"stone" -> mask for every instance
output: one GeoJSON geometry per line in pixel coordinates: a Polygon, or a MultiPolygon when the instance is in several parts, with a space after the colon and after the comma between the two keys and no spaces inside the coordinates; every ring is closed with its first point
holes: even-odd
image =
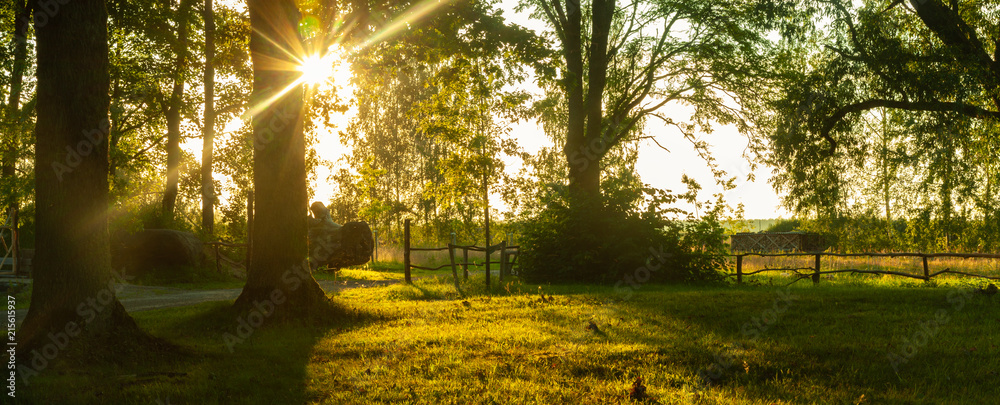
{"type": "Polygon", "coordinates": [[[161,269],[175,267],[200,267],[205,261],[203,243],[197,236],[188,232],[166,229],[146,229],[130,235],[116,235],[113,242],[112,257],[116,268],[126,267],[129,272],[141,273],[153,269],[161,269]]]}
{"type": "Polygon", "coordinates": [[[313,271],[323,265],[335,270],[345,267],[359,265],[366,263],[370,260],[374,247],[373,235],[367,223],[363,222],[349,222],[343,225],[333,222],[328,208],[319,202],[315,202],[309,207],[313,215],[308,219],[309,227],[309,241],[310,265],[313,271]]]}

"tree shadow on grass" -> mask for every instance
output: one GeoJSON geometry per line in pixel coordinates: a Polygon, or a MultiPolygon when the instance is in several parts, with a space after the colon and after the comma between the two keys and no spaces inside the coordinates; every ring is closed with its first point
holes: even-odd
{"type": "Polygon", "coordinates": [[[317,342],[334,334],[383,320],[384,316],[352,309],[333,301],[326,312],[336,315],[328,318],[308,316],[292,320],[281,320],[260,315],[235,313],[230,302],[213,302],[186,307],[137,312],[133,315],[140,327],[155,336],[175,344],[175,348],[158,353],[126,353],[113,362],[96,359],[86,353],[93,348],[80,347],[77,355],[67,355],[59,358],[27,386],[20,403],[33,404],[90,404],[94,403],[137,404],[294,404],[310,402],[308,367],[317,342]]]}
{"type": "Polygon", "coordinates": [[[998,388],[987,381],[989,372],[996,365],[997,345],[990,347],[990,324],[976,320],[986,314],[999,312],[980,297],[972,297],[958,310],[956,296],[946,289],[796,289],[791,300],[778,289],[719,289],[662,294],[656,286],[645,286],[648,290],[589,313],[565,316],[554,323],[578,324],[581,331],[592,318],[606,335],[577,333],[566,337],[593,346],[591,358],[572,362],[576,374],[601,376],[609,370],[635,370],[655,392],[690,390],[693,397],[724,399],[728,402],[853,403],[863,400],[875,403],[923,399],[950,400],[987,397],[998,388]],[[937,331],[907,359],[901,343],[918,339],[921,331],[937,331]],[[948,321],[938,326],[920,326],[935,319],[939,311],[945,311],[948,321]]]}

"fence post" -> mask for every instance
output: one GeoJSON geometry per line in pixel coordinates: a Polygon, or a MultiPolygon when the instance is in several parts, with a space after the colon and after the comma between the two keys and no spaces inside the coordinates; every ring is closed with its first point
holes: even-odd
{"type": "Polygon", "coordinates": [[[407,284],[412,284],[411,275],[410,247],[410,219],[406,219],[404,222],[404,279],[407,284]]]}
{"type": "Polygon", "coordinates": [[[925,281],[930,281],[929,269],[928,262],[928,257],[925,255],[922,256],[923,265],[923,269],[925,281]]]}
{"type": "Polygon", "coordinates": [[[742,269],[742,263],[743,255],[736,255],[736,268],[737,282],[738,284],[742,284],[743,280],[742,281],[743,276],[742,269]]]}
{"type": "Polygon", "coordinates": [[[467,246],[463,248],[463,269],[464,279],[468,281],[468,274],[469,276],[468,267],[468,255],[469,251],[467,246]]]}
{"type": "Polygon", "coordinates": [[[506,239],[500,243],[500,260],[499,277],[499,281],[502,283],[504,279],[506,270],[506,239]]]}
{"type": "Polygon", "coordinates": [[[377,263],[378,253],[379,237],[378,230],[376,229],[372,229],[373,231],[373,249],[374,247],[373,252],[371,263],[373,264],[377,263]]]}
{"type": "Polygon", "coordinates": [[[15,275],[21,275],[21,262],[19,234],[19,206],[15,203],[10,208],[10,215],[12,222],[11,233],[12,231],[12,244],[11,244],[13,264],[13,270],[15,275]]]}
{"type": "Polygon", "coordinates": [[[463,294],[460,287],[456,264],[455,259],[455,253],[454,251],[456,246],[453,242],[448,245],[449,256],[454,282],[455,287],[457,291],[460,295],[463,294]]]}
{"type": "Polygon", "coordinates": [[[815,258],[815,272],[812,278],[814,283],[814,284],[819,283],[820,279],[821,259],[821,254],[816,253],[815,258]]]}
{"type": "Polygon", "coordinates": [[[491,256],[490,247],[491,240],[490,233],[490,226],[488,210],[487,208],[486,212],[485,235],[486,240],[485,247],[485,281],[488,290],[491,285],[491,267],[490,260],[491,256]]]}

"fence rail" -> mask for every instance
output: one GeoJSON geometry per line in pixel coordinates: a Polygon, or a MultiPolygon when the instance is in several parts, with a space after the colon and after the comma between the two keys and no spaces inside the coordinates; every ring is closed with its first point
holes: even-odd
{"type": "MultiPolygon", "coordinates": [[[[511,276],[514,264],[519,253],[519,245],[507,245],[507,240],[495,245],[483,247],[472,245],[459,245],[454,242],[454,233],[452,242],[445,247],[410,247],[410,220],[406,219],[404,223],[404,278],[407,283],[411,283],[411,269],[438,270],[448,267],[452,269],[456,289],[460,291],[457,266],[461,265],[464,279],[468,280],[468,268],[470,264],[477,266],[486,265],[489,273],[489,264],[500,264],[500,282],[507,276],[511,276]],[[449,263],[436,267],[430,267],[420,266],[412,263],[411,252],[420,251],[445,251],[449,251],[449,263]],[[468,257],[469,251],[484,252],[486,257],[482,263],[470,262],[468,257]],[[490,256],[496,251],[500,251],[500,261],[493,261],[490,256]],[[462,250],[462,262],[457,261],[455,251],[462,250]]],[[[490,284],[490,279],[487,275],[486,281],[488,287],[490,284]]]]}
{"type": "MultiPolygon", "coordinates": [[[[250,244],[242,243],[234,243],[220,240],[220,241],[205,242],[202,244],[212,246],[214,250],[217,272],[221,273],[221,262],[220,247],[241,248],[247,248],[250,244]]],[[[247,271],[250,269],[247,265],[249,258],[249,254],[247,254],[246,260],[242,263],[227,258],[227,261],[237,264],[242,264],[247,271]]]]}
{"type": "Polygon", "coordinates": [[[743,282],[743,277],[769,271],[794,271],[799,277],[791,283],[810,277],[814,283],[819,283],[821,275],[826,274],[846,273],[877,274],[899,276],[929,281],[934,277],[943,274],[956,274],[993,280],[1000,280],[1000,276],[991,276],[953,270],[949,268],[931,273],[927,259],[934,258],[950,257],[957,258],[979,258],[1000,259],[1000,254],[970,253],[918,253],[908,252],[886,253],[759,253],[748,252],[728,256],[736,258],[736,271],[735,275],[738,284],[743,282]],[[822,270],[821,263],[822,256],[839,257],[913,257],[922,258],[923,275],[886,270],[870,270],[852,269],[822,270]],[[769,257],[803,257],[810,256],[815,258],[814,267],[800,267],[766,268],[745,273],[743,269],[743,258],[748,256],[769,257]],[[806,270],[811,271],[807,274],[799,273],[806,270]]]}

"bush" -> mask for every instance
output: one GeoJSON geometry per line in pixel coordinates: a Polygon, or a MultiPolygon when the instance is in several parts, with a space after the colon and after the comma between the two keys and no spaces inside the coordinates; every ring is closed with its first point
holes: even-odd
{"type": "Polygon", "coordinates": [[[575,209],[566,204],[550,203],[545,210],[525,222],[520,242],[522,275],[525,281],[536,283],[594,282],[612,284],[634,275],[638,269],[649,264],[650,281],[667,282],[719,282],[725,278],[720,271],[728,266],[723,255],[727,253],[724,243],[724,229],[715,216],[696,221],[665,220],[663,213],[650,208],[644,211],[628,210],[629,204],[618,204],[614,201],[606,201],[602,204],[579,204],[575,209]]]}
{"type": "Polygon", "coordinates": [[[791,232],[800,230],[801,225],[799,220],[795,219],[779,219],[765,231],[767,232],[791,232]]]}

